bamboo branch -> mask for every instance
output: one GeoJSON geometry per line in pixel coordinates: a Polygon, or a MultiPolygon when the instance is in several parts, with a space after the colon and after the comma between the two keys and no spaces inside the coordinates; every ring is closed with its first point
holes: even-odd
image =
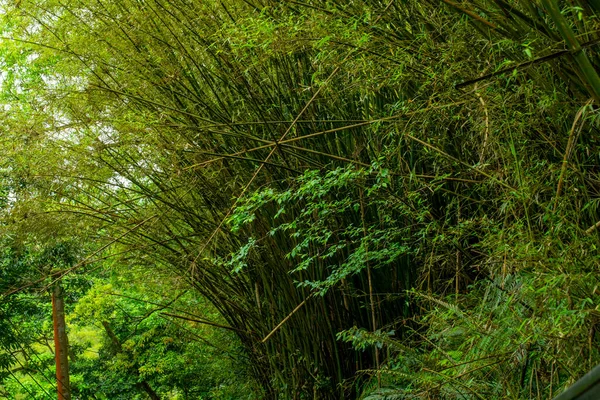
{"type": "Polygon", "coordinates": [[[271,338],[271,336],[277,332],[298,310],[302,307],[311,296],[310,296],[306,298],[291,311],[276,327],[272,329],[270,333],[264,338],[261,341],[261,343],[264,343],[271,338]]]}
{"type": "MultiPolygon", "coordinates": [[[[570,50],[565,49],[537,58],[533,60],[521,63],[511,67],[507,67],[497,71],[482,76],[477,78],[471,79],[455,85],[457,89],[477,83],[503,74],[512,72],[515,70],[519,71],[528,67],[547,62],[566,55],[571,54],[570,50]]],[[[597,39],[581,44],[581,48],[587,48],[600,43],[600,39],[597,39]]]]}

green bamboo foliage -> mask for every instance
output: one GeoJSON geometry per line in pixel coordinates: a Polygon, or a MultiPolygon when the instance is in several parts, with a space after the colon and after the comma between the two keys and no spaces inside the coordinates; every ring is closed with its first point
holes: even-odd
{"type": "MultiPolygon", "coordinates": [[[[225,27],[233,9],[195,10],[193,5],[146,2],[142,12],[134,10],[137,5],[124,2],[112,4],[81,4],[44,10],[50,15],[60,15],[64,20],[64,31],[54,31],[59,47],[69,39],[63,36],[76,30],[99,40],[116,26],[116,35],[100,49],[81,49],[78,58],[93,74],[86,92],[93,96],[99,90],[111,96],[85,105],[94,109],[110,106],[114,127],[120,131],[114,142],[102,136],[94,149],[99,163],[120,176],[127,183],[117,182],[117,192],[100,186],[88,190],[104,193],[106,205],[116,200],[117,205],[105,208],[91,199],[72,199],[72,210],[82,209],[128,231],[127,220],[142,225],[118,240],[134,249],[146,240],[159,247],[154,251],[217,306],[227,321],[236,329],[254,362],[256,376],[271,398],[281,391],[292,397],[301,392],[343,397],[355,390],[349,380],[357,366],[372,364],[371,356],[355,354],[348,345],[336,342],[335,333],[351,324],[369,321],[370,315],[361,310],[363,299],[333,291],[323,298],[310,298],[310,290],[295,289],[296,276],[288,274],[293,265],[283,261],[291,243],[283,237],[274,237],[244,274],[232,274],[232,267],[211,261],[225,258],[243,244],[248,231],[234,236],[222,224],[232,205],[230,199],[250,188],[296,176],[305,168],[328,164],[332,161],[368,164],[374,149],[356,135],[371,124],[364,121],[378,105],[358,101],[358,93],[349,105],[341,98],[326,104],[314,95],[320,90],[310,86],[322,84],[324,93],[334,91],[336,70],[315,71],[302,46],[290,55],[249,50],[251,58],[237,48],[256,33],[248,30],[249,37],[233,38],[240,42],[227,45],[223,37],[210,38],[205,32],[225,27]],[[331,130],[334,138],[316,136],[307,148],[295,141],[275,145],[274,140],[283,140],[286,132],[298,137],[331,130]],[[138,139],[145,128],[137,124],[136,113],[157,115],[150,138],[138,139]],[[306,303],[267,342],[262,340],[302,302],[306,303]],[[99,15],[95,27],[80,17],[81,8],[99,15]],[[202,32],[191,16],[211,11],[202,32]],[[366,148],[357,160],[350,155],[355,148],[366,148]],[[277,160],[269,160],[269,153],[277,148],[277,160]],[[153,155],[147,154],[148,145],[160,150],[153,155]],[[256,177],[249,165],[263,169],[256,177]],[[123,70],[113,70],[111,65],[122,65],[123,70]],[[257,150],[238,153],[241,148],[257,150]],[[141,196],[148,206],[142,208],[141,196]]],[[[72,117],[85,118],[91,112],[75,103],[69,105],[72,117]]],[[[252,228],[252,235],[267,237],[266,220],[252,228]]],[[[307,271],[308,279],[315,281],[325,277],[321,271],[307,271]]],[[[365,290],[365,281],[360,279],[356,290],[365,290]]],[[[236,15],[250,12],[244,7],[236,15]]]]}
{"type": "Polygon", "coordinates": [[[61,85],[39,95],[46,119],[68,119],[72,137],[59,137],[39,122],[39,153],[29,172],[46,196],[38,208],[90,217],[102,243],[118,243],[140,259],[153,258],[211,302],[243,343],[264,398],[356,398],[366,386],[383,397],[382,388],[414,398],[490,398],[508,390],[514,398],[548,397],[584,368],[574,354],[584,354],[589,363],[598,359],[595,336],[585,337],[595,325],[594,313],[567,306],[582,303],[595,290],[587,274],[596,264],[592,237],[584,232],[597,222],[598,178],[594,120],[572,121],[591,96],[598,97],[594,24],[595,3],[580,2],[578,7],[559,12],[558,3],[529,1],[439,2],[428,1],[288,2],[120,0],[116,1],[80,0],[69,2],[24,2],[11,11],[26,27],[20,36],[44,45],[34,48],[40,62],[52,62],[61,85]],[[46,161],[44,148],[50,148],[69,163],[46,161]],[[542,324],[553,336],[543,336],[528,320],[542,324]],[[555,317],[561,332],[546,323],[555,317]]]}

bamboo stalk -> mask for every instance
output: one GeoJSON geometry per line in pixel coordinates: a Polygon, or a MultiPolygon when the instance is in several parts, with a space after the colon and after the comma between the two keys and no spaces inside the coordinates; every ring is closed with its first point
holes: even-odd
{"type": "Polygon", "coordinates": [[[566,19],[561,13],[556,0],[540,0],[544,7],[556,25],[557,29],[565,41],[584,78],[584,83],[597,103],[600,103],[600,77],[596,71],[569,25],[566,19]]]}
{"type": "MultiPolygon", "coordinates": [[[[553,209],[553,211],[556,211],[557,206],[564,182],[564,176],[566,172],[567,167],[569,158],[575,143],[575,139],[577,135],[575,134],[578,122],[579,122],[588,106],[593,103],[593,97],[581,108],[578,111],[575,116],[569,135],[567,144],[563,158],[561,168],[561,170],[557,187],[553,209]]],[[[581,130],[582,126],[578,129],[581,130]]]]}

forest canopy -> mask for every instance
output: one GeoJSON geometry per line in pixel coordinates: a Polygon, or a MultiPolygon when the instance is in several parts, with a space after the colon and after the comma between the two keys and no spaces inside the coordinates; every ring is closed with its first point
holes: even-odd
{"type": "Polygon", "coordinates": [[[600,3],[595,0],[395,0],[317,1],[231,0],[23,0],[0,2],[0,152],[0,398],[47,399],[85,399],[537,399],[554,397],[600,362],[598,330],[600,308],[598,239],[600,234],[600,75],[600,3]],[[64,295],[70,383],[55,378],[56,298],[64,295]]]}

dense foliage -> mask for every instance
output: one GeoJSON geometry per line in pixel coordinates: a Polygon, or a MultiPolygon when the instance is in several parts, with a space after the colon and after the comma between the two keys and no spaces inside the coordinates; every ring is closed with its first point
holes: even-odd
{"type": "Polygon", "coordinates": [[[600,361],[596,331],[600,322],[598,278],[600,159],[598,104],[600,100],[599,3],[591,0],[336,1],[48,0],[24,0],[2,6],[1,94],[2,102],[1,226],[4,236],[0,274],[0,390],[7,396],[47,396],[53,385],[35,382],[52,375],[51,350],[33,346],[50,335],[45,292],[57,279],[70,286],[69,332],[73,353],[73,394],[87,398],[205,398],[397,398],[434,399],[551,398],[600,361]],[[68,242],[70,259],[51,256],[68,242]],[[32,354],[39,358],[32,370],[20,365],[32,354]],[[29,312],[41,316],[34,322],[22,317],[29,312]]]}

